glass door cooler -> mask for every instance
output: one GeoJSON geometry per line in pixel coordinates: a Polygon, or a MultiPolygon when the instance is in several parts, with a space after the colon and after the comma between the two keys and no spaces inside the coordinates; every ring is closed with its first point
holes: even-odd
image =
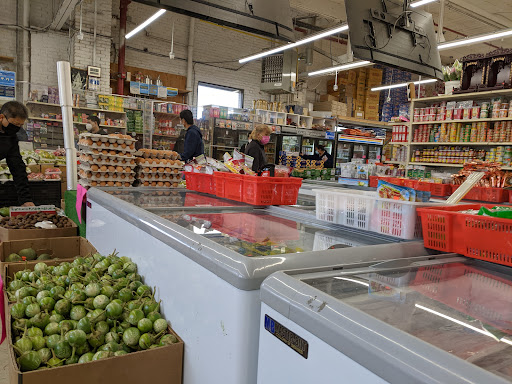
{"type": "Polygon", "coordinates": [[[291,135],[283,134],[278,136],[278,152],[286,152],[286,155],[293,156],[298,156],[301,151],[302,137],[297,135],[291,135]]]}

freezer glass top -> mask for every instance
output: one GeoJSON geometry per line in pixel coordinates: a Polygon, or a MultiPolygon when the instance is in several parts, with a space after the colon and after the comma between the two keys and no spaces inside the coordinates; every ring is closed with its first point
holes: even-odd
{"type": "Polygon", "coordinates": [[[164,218],[193,232],[201,235],[242,255],[252,257],[277,255],[321,250],[325,250],[332,246],[340,247],[381,244],[387,241],[370,236],[358,235],[340,230],[330,230],[314,224],[304,223],[296,220],[267,213],[263,210],[248,212],[228,212],[214,213],[204,210],[204,212],[182,212],[156,213],[164,218]]]}
{"type": "Polygon", "coordinates": [[[392,272],[330,277],[304,280],[304,282],[390,325],[508,380],[512,380],[512,269],[509,273],[506,268],[490,269],[482,264],[469,261],[465,263],[441,264],[392,272]]]}
{"type": "Polygon", "coordinates": [[[168,208],[203,207],[234,207],[247,206],[246,204],[219,198],[216,197],[182,189],[130,188],[99,188],[103,191],[130,203],[143,208],[168,208]]]}

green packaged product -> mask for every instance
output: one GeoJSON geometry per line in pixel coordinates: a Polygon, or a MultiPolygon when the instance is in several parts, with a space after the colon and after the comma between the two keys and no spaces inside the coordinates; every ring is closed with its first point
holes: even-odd
{"type": "Polygon", "coordinates": [[[482,206],[478,212],[478,215],[483,216],[488,216],[492,217],[508,219],[512,219],[512,207],[511,207],[496,206],[490,209],[483,207],[482,206]]]}

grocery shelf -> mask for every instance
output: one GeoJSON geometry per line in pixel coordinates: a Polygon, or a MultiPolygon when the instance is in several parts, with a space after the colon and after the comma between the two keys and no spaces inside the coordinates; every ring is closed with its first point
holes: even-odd
{"type": "Polygon", "coordinates": [[[130,110],[139,111],[143,111],[143,109],[137,108],[123,107],[126,111],[126,109],[130,110]]]}
{"type": "Polygon", "coordinates": [[[398,161],[389,160],[382,162],[386,164],[392,164],[405,165],[408,163],[405,161],[398,161]]]}
{"type": "Polygon", "coordinates": [[[388,122],[388,125],[391,126],[402,126],[411,124],[411,122],[409,121],[407,122],[388,122]]]}
{"type": "MultiPolygon", "coordinates": [[[[461,168],[465,165],[463,164],[456,164],[436,163],[430,163],[414,162],[410,162],[407,164],[412,165],[432,166],[448,167],[455,168],[461,168]]],[[[512,170],[512,166],[502,166],[501,169],[504,170],[512,170]]]]}
{"type": "MultiPolygon", "coordinates": [[[[128,127],[123,126],[119,126],[105,125],[100,124],[99,126],[101,127],[112,128],[126,129],[128,127]]],[[[82,122],[73,121],[73,124],[84,125],[85,125],[88,123],[82,122]]]]}
{"type": "Polygon", "coordinates": [[[37,101],[26,101],[25,104],[30,105],[28,104],[40,105],[56,107],[60,107],[60,104],[48,103],[37,101]]]}
{"type": "Polygon", "coordinates": [[[153,111],[154,114],[168,115],[169,116],[179,117],[179,114],[169,113],[167,112],[153,111]]]}
{"type": "Polygon", "coordinates": [[[390,142],[386,144],[393,145],[401,145],[406,146],[411,145],[407,142],[390,142]]]}
{"type": "Polygon", "coordinates": [[[152,133],[152,136],[164,137],[168,138],[177,139],[179,138],[179,136],[175,136],[169,135],[160,134],[152,133]]]}
{"type": "MultiPolygon", "coordinates": [[[[369,120],[352,117],[339,117],[337,118],[338,124],[343,124],[355,126],[372,127],[386,129],[390,129],[391,125],[386,122],[382,122],[373,120],[369,120]]],[[[400,124],[403,125],[405,124],[400,124]]]]}
{"type": "Polygon", "coordinates": [[[485,99],[490,99],[495,97],[500,96],[512,95],[512,89],[505,89],[503,90],[497,90],[481,92],[476,92],[459,94],[451,95],[445,95],[425,98],[413,99],[413,103],[430,103],[438,101],[460,100],[485,99]]]}
{"type": "Polygon", "coordinates": [[[34,120],[49,121],[58,122],[62,123],[62,120],[49,118],[42,118],[33,116],[29,116],[28,119],[30,120],[34,120]]]}
{"type": "Polygon", "coordinates": [[[512,142],[413,142],[409,145],[415,146],[432,145],[454,145],[475,146],[512,146],[512,142]]]}
{"type": "Polygon", "coordinates": [[[127,112],[121,111],[114,111],[101,109],[84,107],[78,107],[74,106],[71,108],[78,110],[86,110],[99,112],[106,113],[113,113],[120,114],[124,114],[127,112]]]}
{"type": "Polygon", "coordinates": [[[450,120],[432,121],[416,122],[412,122],[412,125],[418,125],[439,124],[464,123],[468,123],[489,122],[510,121],[512,121],[512,117],[505,117],[501,118],[492,118],[470,119],[450,120]]]}

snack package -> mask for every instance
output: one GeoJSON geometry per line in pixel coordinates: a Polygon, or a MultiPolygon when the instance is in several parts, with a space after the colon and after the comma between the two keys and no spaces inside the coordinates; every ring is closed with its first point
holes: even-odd
{"type": "Polygon", "coordinates": [[[289,177],[293,169],[293,168],[281,165],[276,165],[275,168],[275,177],[289,177]]]}
{"type": "MultiPolygon", "coordinates": [[[[377,190],[379,197],[389,199],[407,201],[411,201],[412,196],[411,195],[411,189],[406,187],[398,186],[382,180],[379,180],[377,190]]],[[[416,196],[414,193],[414,201],[416,200],[416,196]]]]}
{"type": "Polygon", "coordinates": [[[253,170],[246,165],[248,164],[242,163],[243,173],[243,174],[247,175],[256,176],[257,174],[256,172],[252,171],[253,170]]]}
{"type": "Polygon", "coordinates": [[[240,152],[236,149],[233,151],[233,156],[231,157],[235,160],[244,160],[246,155],[240,152]]]}
{"type": "Polygon", "coordinates": [[[245,163],[251,170],[253,165],[254,159],[254,158],[248,155],[245,155],[245,163]]]}
{"type": "Polygon", "coordinates": [[[205,156],[204,155],[204,154],[201,155],[195,158],[195,162],[198,164],[205,165],[207,164],[207,160],[205,156]]]}
{"type": "Polygon", "coordinates": [[[230,172],[230,170],[221,162],[215,159],[211,158],[207,158],[208,165],[212,167],[216,170],[222,172],[230,172]]]}
{"type": "Polygon", "coordinates": [[[245,172],[243,172],[245,164],[243,160],[233,160],[231,158],[224,162],[224,165],[233,173],[238,174],[242,174],[245,172]]]}

